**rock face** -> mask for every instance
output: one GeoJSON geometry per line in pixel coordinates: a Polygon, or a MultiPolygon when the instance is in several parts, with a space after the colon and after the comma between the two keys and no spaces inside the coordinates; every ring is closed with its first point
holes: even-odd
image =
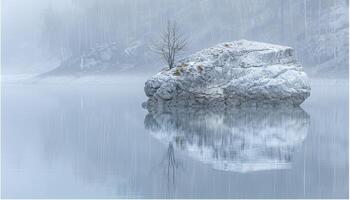
{"type": "Polygon", "coordinates": [[[89,49],[80,55],[71,57],[65,60],[55,69],[43,75],[73,75],[94,74],[116,72],[120,72],[128,70],[134,68],[139,62],[143,62],[141,58],[148,57],[142,52],[147,52],[145,44],[141,43],[140,41],[136,41],[125,47],[115,42],[108,43],[104,44],[99,44],[89,49]],[[135,59],[136,55],[138,55],[139,59],[135,59]]]}
{"type": "Polygon", "coordinates": [[[187,106],[206,105],[210,106],[217,105],[244,106],[275,105],[284,105],[299,106],[310,94],[310,85],[307,76],[303,70],[301,65],[296,62],[293,49],[289,47],[244,40],[230,42],[219,44],[211,48],[205,49],[179,61],[173,69],[164,69],[149,79],[145,84],[144,90],[149,99],[146,104],[147,107],[158,105],[170,107],[177,106],[187,106]]]}
{"type": "Polygon", "coordinates": [[[214,168],[220,170],[243,172],[290,168],[295,153],[301,148],[306,137],[310,123],[310,118],[308,114],[299,107],[271,108],[257,108],[241,108],[223,111],[217,111],[209,109],[198,109],[190,108],[173,111],[151,111],[145,118],[145,127],[151,134],[165,145],[170,144],[179,150],[184,152],[193,159],[209,165],[214,168]]]}

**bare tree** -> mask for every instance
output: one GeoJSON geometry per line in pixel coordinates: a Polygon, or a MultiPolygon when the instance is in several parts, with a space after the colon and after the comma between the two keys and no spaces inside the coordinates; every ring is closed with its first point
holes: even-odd
{"type": "Polygon", "coordinates": [[[153,46],[154,46],[153,50],[158,54],[165,60],[168,65],[170,69],[174,67],[175,62],[178,55],[182,53],[187,45],[187,40],[184,35],[182,31],[180,31],[180,30],[176,22],[177,21],[168,21],[167,26],[167,27],[160,37],[160,41],[159,42],[154,44],[153,46]]]}

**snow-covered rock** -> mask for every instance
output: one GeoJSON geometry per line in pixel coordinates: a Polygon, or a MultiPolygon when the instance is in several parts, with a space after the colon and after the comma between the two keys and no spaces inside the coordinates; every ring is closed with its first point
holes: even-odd
{"type": "Polygon", "coordinates": [[[204,49],[190,56],[179,61],[173,69],[166,68],[161,71],[149,79],[145,84],[144,90],[149,99],[147,103],[148,107],[155,105],[165,105],[169,107],[181,105],[221,105],[242,106],[273,105],[288,105],[299,106],[310,94],[310,86],[308,78],[301,65],[296,62],[293,49],[289,47],[244,40],[229,42],[219,44],[211,48],[204,49]]]}
{"type": "Polygon", "coordinates": [[[303,50],[311,59],[308,64],[312,66],[316,66],[313,73],[329,77],[335,76],[340,77],[348,77],[349,59],[349,28],[348,24],[349,20],[348,9],[348,5],[346,5],[346,1],[338,1],[332,6],[321,12],[318,20],[312,21],[309,25],[310,31],[306,38],[306,44],[303,50]]]}
{"type": "Polygon", "coordinates": [[[129,70],[135,67],[139,62],[144,63],[139,59],[135,59],[141,57],[145,57],[146,48],[147,48],[145,44],[139,41],[131,42],[130,45],[126,47],[115,42],[108,43],[102,44],[97,44],[93,47],[85,51],[80,55],[76,55],[69,58],[63,61],[58,67],[43,75],[86,75],[106,73],[113,72],[120,72],[129,70]]]}
{"type": "Polygon", "coordinates": [[[145,118],[145,127],[151,134],[165,145],[172,144],[176,148],[194,159],[207,164],[216,169],[223,170],[241,172],[289,168],[293,159],[293,155],[302,147],[303,142],[307,135],[310,119],[309,115],[299,107],[271,108],[242,108],[223,111],[217,111],[210,109],[196,109],[192,108],[182,109],[177,109],[176,111],[160,110],[150,112],[145,118]]]}

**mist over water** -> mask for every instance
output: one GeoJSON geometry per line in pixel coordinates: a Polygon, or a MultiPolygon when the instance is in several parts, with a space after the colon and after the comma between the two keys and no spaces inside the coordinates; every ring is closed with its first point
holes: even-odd
{"type": "Polygon", "coordinates": [[[301,1],[267,0],[59,0],[2,0],[2,23],[1,43],[1,198],[349,198],[348,172],[349,93],[348,72],[348,0],[309,0],[301,1]],[[240,108],[217,111],[209,109],[185,109],[149,112],[141,106],[147,99],[144,91],[145,81],[165,66],[163,61],[149,49],[153,41],[157,41],[168,20],[176,20],[190,43],[182,57],[223,42],[245,39],[293,47],[298,61],[303,67],[311,81],[311,96],[297,108],[240,108]]]}

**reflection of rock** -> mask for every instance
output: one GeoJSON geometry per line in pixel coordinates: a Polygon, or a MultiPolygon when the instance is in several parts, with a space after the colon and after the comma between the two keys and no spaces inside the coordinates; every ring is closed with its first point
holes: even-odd
{"type": "Polygon", "coordinates": [[[307,134],[308,127],[310,123],[310,119],[307,113],[298,107],[293,108],[256,108],[236,109],[228,111],[216,111],[205,109],[192,109],[172,111],[152,111],[145,117],[145,127],[150,130],[152,135],[167,145],[169,142],[173,142],[177,148],[181,149],[187,152],[189,156],[204,163],[209,163],[213,168],[224,170],[243,172],[262,170],[288,168],[291,161],[293,152],[300,147],[307,134]]]}
{"type": "Polygon", "coordinates": [[[278,105],[282,104],[296,106],[300,105],[310,94],[310,85],[307,76],[300,64],[297,63],[293,49],[289,47],[244,40],[223,43],[207,49],[204,49],[188,57],[181,60],[171,69],[166,68],[149,79],[145,84],[144,90],[149,99],[147,103],[150,106],[157,104],[164,104],[168,107],[183,105],[187,106],[195,104],[216,105],[227,105],[239,107],[243,107],[261,105],[278,105]]]}

